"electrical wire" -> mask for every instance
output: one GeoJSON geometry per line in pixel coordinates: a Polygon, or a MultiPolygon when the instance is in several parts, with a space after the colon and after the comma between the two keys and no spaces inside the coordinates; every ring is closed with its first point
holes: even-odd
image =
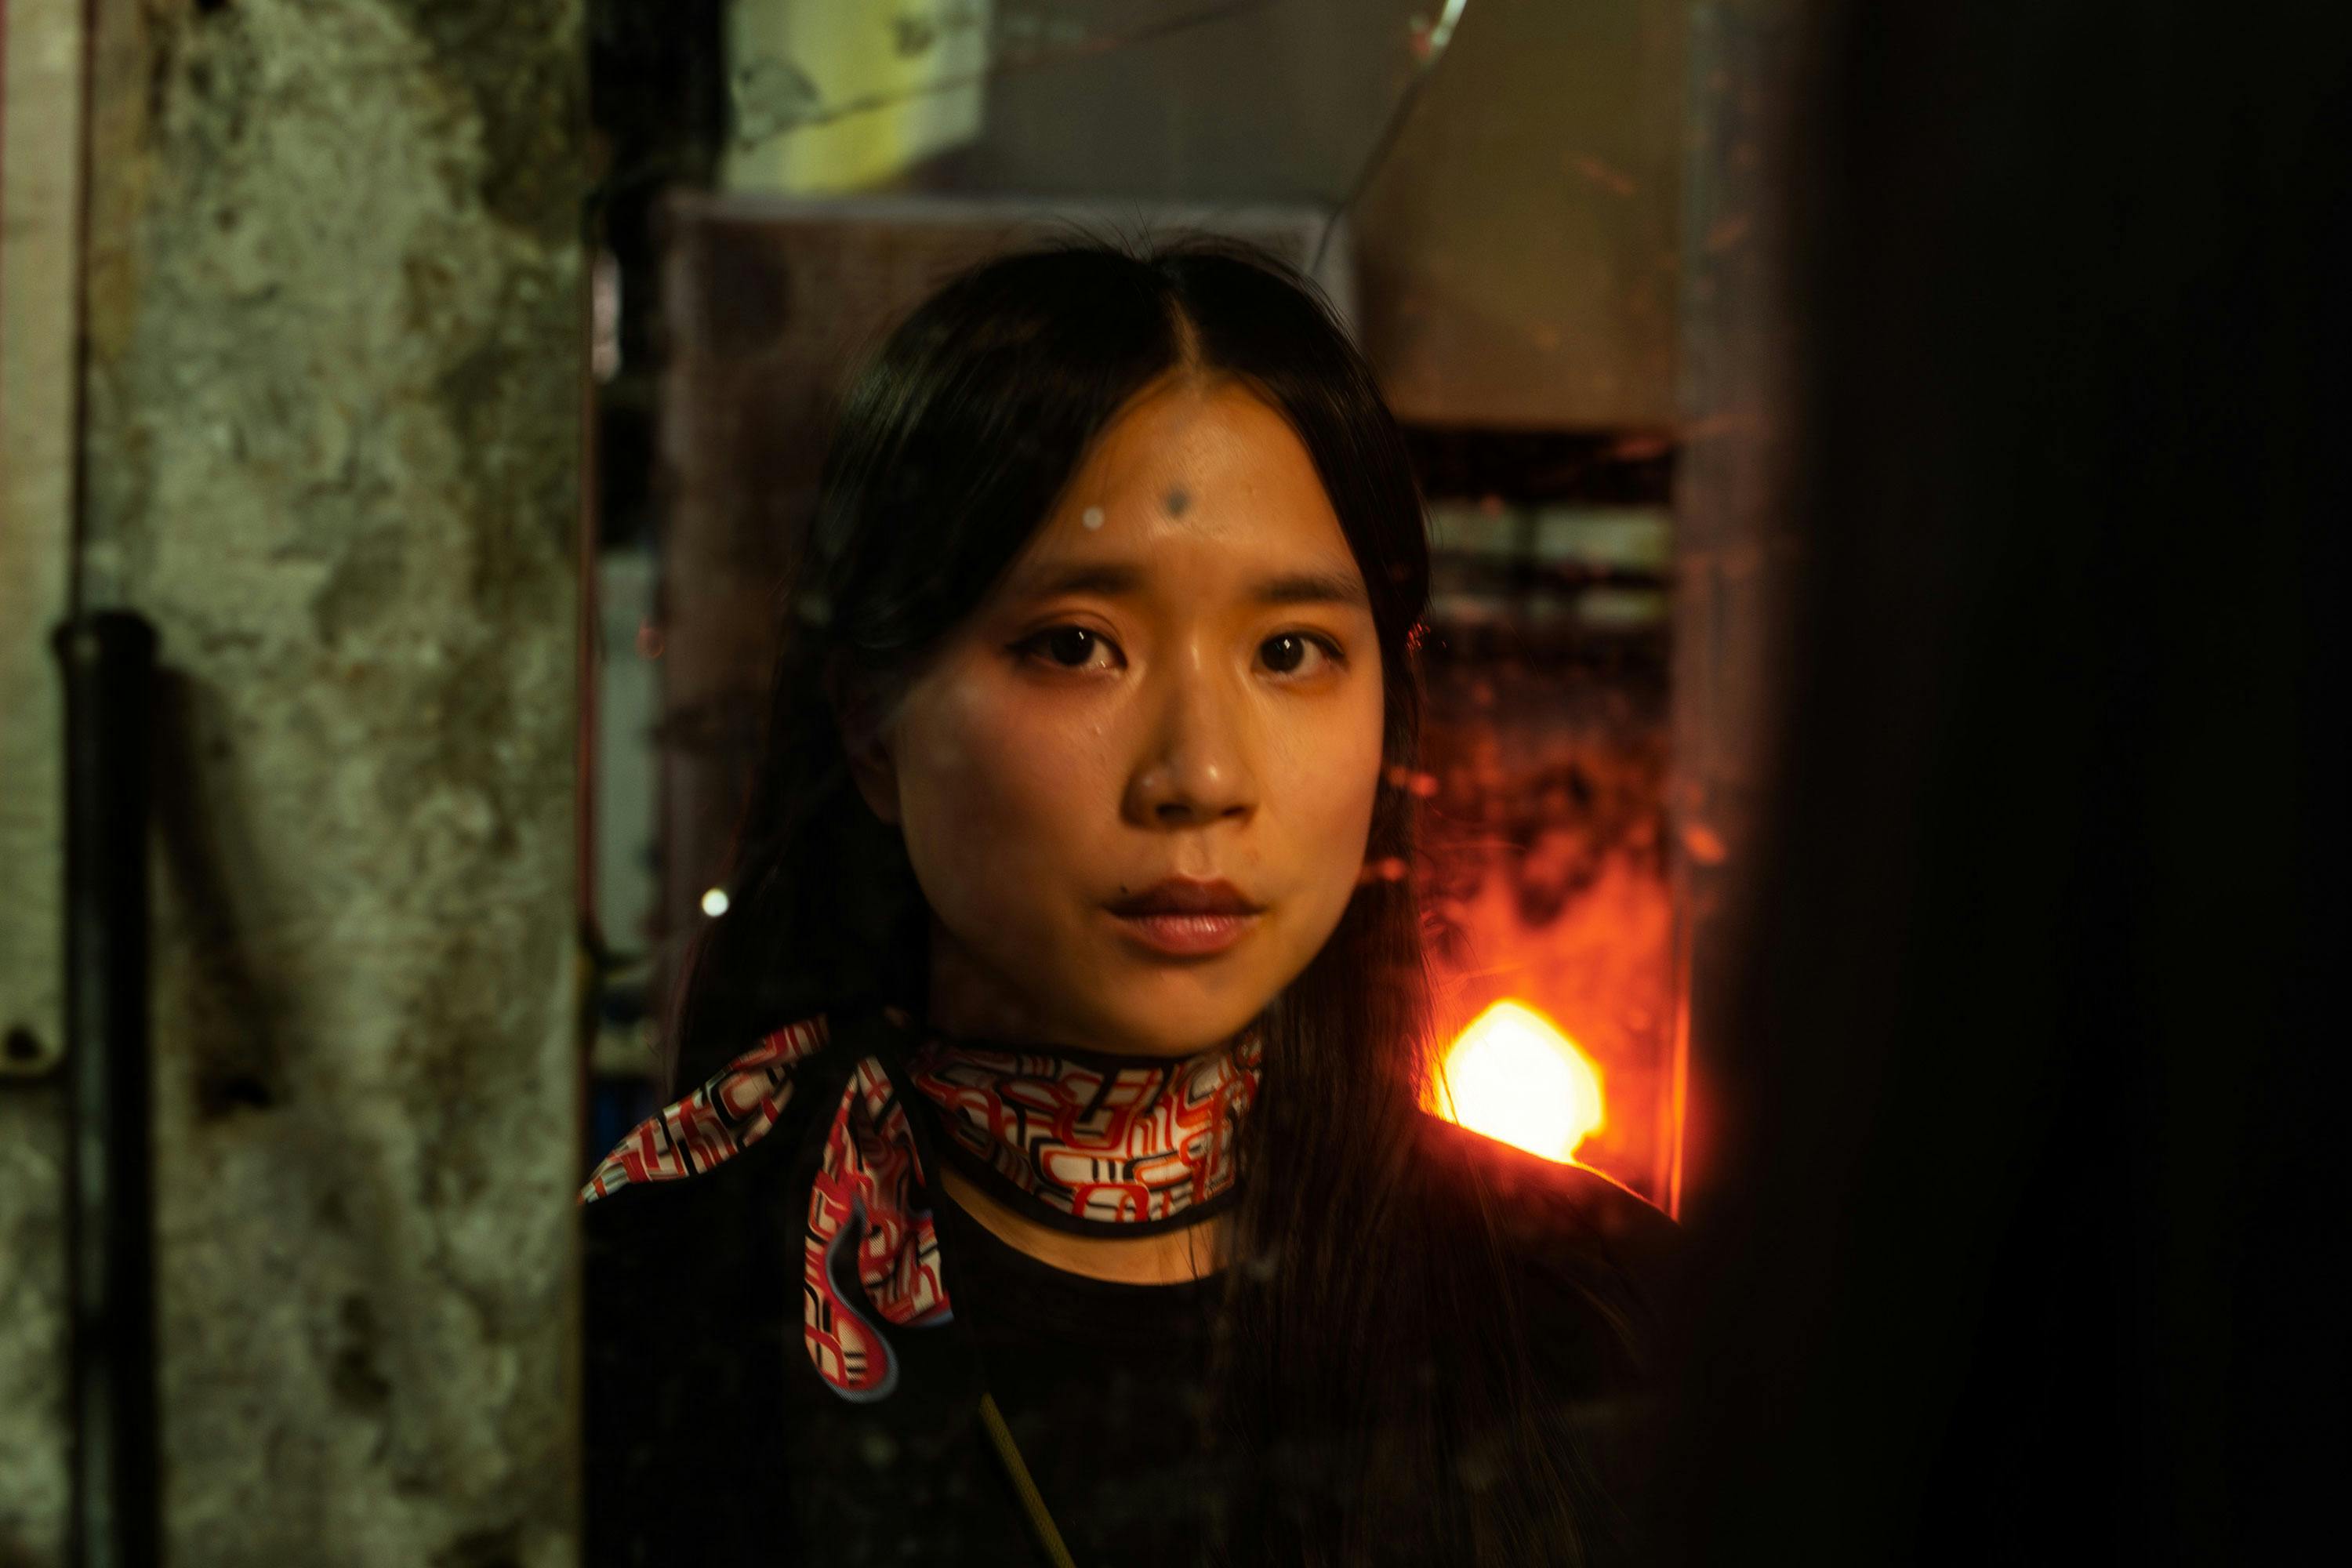
{"type": "Polygon", "coordinates": [[[1327,219],[1307,271],[1318,276],[1328,247],[1340,221],[1351,211],[1391,153],[1421,94],[1447,51],[1468,0],[1446,0],[1445,8],[1427,35],[1427,49],[1353,180],[1327,219]]]}

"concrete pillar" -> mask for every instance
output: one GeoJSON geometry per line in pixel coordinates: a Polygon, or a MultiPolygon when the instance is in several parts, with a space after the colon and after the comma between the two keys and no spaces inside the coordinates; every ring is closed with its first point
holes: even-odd
{"type": "Polygon", "coordinates": [[[74,384],[82,0],[6,0],[0,47],[0,1564],[47,1564],[60,1560],[67,1513],[63,1080],[61,1075],[61,689],[47,637],[66,605],[75,426],[74,384]]]}
{"type": "Polygon", "coordinates": [[[132,607],[157,625],[165,675],[156,776],[155,1054],[165,1534],[173,1564],[555,1565],[574,1554],[576,1316],[571,1194],[580,1167],[574,918],[583,66],[580,0],[98,0],[93,37],[81,566],[89,603],[132,607]]]}

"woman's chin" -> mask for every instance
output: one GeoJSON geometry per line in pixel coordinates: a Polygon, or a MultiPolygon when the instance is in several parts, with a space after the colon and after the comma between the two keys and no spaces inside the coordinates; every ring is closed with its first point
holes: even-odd
{"type": "Polygon", "coordinates": [[[1159,1058],[1179,1058],[1202,1053],[1230,1041],[1257,1016],[1258,1008],[1188,1011],[1167,1010],[1139,1016],[1131,1005],[1118,1008],[1100,1032],[1100,1048],[1116,1054],[1159,1058]]]}

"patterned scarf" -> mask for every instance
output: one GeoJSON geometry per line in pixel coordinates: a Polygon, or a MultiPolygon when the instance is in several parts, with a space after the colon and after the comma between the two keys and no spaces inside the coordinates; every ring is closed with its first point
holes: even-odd
{"type": "MultiPolygon", "coordinates": [[[[990,1194],[1042,1223],[1078,1234],[1142,1236],[1204,1220],[1229,1202],[1234,1184],[1234,1128],[1255,1097],[1261,1071],[1262,1044],[1254,1033],[1227,1047],[1174,1062],[1023,1050],[931,1037],[908,1054],[903,1074],[944,1133],[947,1156],[990,1194]]],[[[837,1275],[852,1249],[857,1290],[877,1316],[901,1329],[943,1324],[950,1316],[922,1159],[906,1100],[879,1054],[856,1060],[828,1125],[809,1200],[803,1241],[804,1345],[821,1378],[846,1400],[882,1399],[897,1385],[898,1365],[874,1320],[859,1310],[837,1275]]],[[[831,1037],[820,1016],[774,1031],[691,1094],[635,1128],[598,1166],[580,1196],[584,1204],[628,1185],[702,1175],[765,1136],[792,1099],[795,1074],[831,1037]]]]}

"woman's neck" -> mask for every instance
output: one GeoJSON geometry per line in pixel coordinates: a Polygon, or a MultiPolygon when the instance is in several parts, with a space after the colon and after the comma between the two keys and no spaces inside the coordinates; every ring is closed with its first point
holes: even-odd
{"type": "MultiPolygon", "coordinates": [[[[1223,1217],[1211,1216],[1192,1225],[1136,1237],[1078,1234],[1049,1226],[985,1192],[949,1163],[939,1173],[945,1194],[984,1228],[1011,1247],[1050,1267],[1095,1279],[1134,1284],[1173,1284],[1202,1279],[1223,1267],[1228,1228],[1223,1217]]],[[[1034,1005],[991,977],[935,924],[928,993],[928,1026],[963,1038],[1033,1041],[1046,1048],[1075,1044],[1049,1026],[1034,1005]]]]}
{"type": "Polygon", "coordinates": [[[923,1014],[929,1026],[960,1039],[1016,1043],[1043,1049],[1066,1049],[1162,1060],[1191,1054],[1200,1047],[1110,1037],[1016,991],[947,932],[934,918],[923,1014]]]}
{"type": "Polygon", "coordinates": [[[1134,1237],[1101,1237],[1061,1232],[1020,1214],[990,1196],[950,1165],[940,1171],[940,1183],[948,1197],[995,1237],[1015,1249],[1052,1268],[1097,1279],[1132,1284],[1176,1284],[1203,1278],[1223,1267],[1227,1224],[1222,1215],[1185,1228],[1134,1237]]]}

